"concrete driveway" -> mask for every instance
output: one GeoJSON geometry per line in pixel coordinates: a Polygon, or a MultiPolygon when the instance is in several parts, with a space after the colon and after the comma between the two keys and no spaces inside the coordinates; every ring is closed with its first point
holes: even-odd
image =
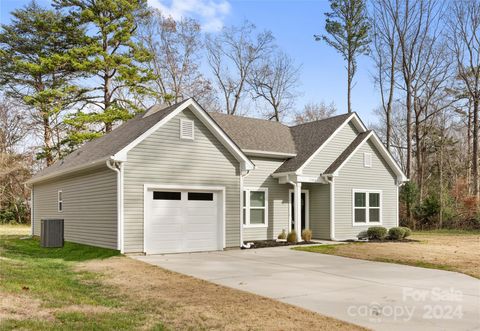
{"type": "Polygon", "coordinates": [[[458,273],[353,259],[307,252],[294,251],[286,247],[250,250],[234,250],[219,252],[161,255],[135,256],[136,259],[174,271],[189,275],[215,283],[268,297],[336,318],[374,329],[383,330],[480,330],[480,280],[458,273]]]}

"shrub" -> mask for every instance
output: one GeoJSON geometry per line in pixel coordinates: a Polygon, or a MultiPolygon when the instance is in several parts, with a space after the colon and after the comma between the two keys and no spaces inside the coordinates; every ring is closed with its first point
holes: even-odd
{"type": "Polygon", "coordinates": [[[367,231],[368,239],[373,240],[382,240],[386,237],[387,233],[387,229],[385,227],[379,226],[375,226],[374,227],[370,227],[367,231]]]}
{"type": "Polygon", "coordinates": [[[292,230],[292,231],[288,233],[287,238],[287,242],[292,243],[296,243],[297,241],[297,235],[295,230],[292,230]]]}
{"type": "Polygon", "coordinates": [[[404,234],[403,238],[405,238],[409,237],[412,233],[411,229],[407,227],[400,227],[404,230],[404,234]]]}
{"type": "Polygon", "coordinates": [[[284,228],[280,234],[279,234],[277,238],[280,239],[284,240],[288,237],[287,236],[285,229],[284,228]]]}
{"type": "Polygon", "coordinates": [[[301,234],[303,240],[307,242],[310,242],[312,238],[312,231],[309,229],[304,229],[301,234]]]}
{"type": "Polygon", "coordinates": [[[388,235],[390,239],[395,240],[400,240],[404,238],[406,232],[404,228],[402,227],[393,227],[388,230],[388,235]]]}
{"type": "Polygon", "coordinates": [[[367,231],[361,231],[357,236],[357,238],[360,240],[369,238],[368,237],[367,231]]]}

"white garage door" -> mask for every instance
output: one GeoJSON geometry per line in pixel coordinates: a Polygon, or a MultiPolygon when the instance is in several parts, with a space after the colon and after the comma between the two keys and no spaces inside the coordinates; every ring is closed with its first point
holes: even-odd
{"type": "Polygon", "coordinates": [[[155,189],[146,191],[145,245],[145,253],[150,254],[204,251],[218,250],[223,248],[223,208],[222,192],[203,190],[167,190],[155,189]]]}

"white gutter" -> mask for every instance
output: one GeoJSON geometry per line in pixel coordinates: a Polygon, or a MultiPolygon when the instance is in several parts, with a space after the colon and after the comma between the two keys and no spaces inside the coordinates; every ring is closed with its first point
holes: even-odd
{"type": "Polygon", "coordinates": [[[246,170],[244,174],[240,173],[240,223],[240,247],[247,247],[244,245],[243,238],[243,215],[244,211],[243,206],[243,200],[244,182],[244,178],[248,176],[250,174],[250,170],[246,170]]]}
{"type": "Polygon", "coordinates": [[[106,166],[117,173],[117,247],[120,252],[124,254],[124,215],[123,210],[124,212],[123,186],[124,162],[116,161],[112,158],[106,161],[106,166]]]}
{"type": "Polygon", "coordinates": [[[270,151],[254,150],[246,149],[241,150],[247,155],[252,156],[266,157],[275,158],[280,158],[282,159],[295,157],[298,154],[294,153],[274,152],[270,151]]]}
{"type": "Polygon", "coordinates": [[[334,178],[332,175],[330,180],[327,175],[322,175],[322,176],[329,185],[330,183],[330,240],[335,241],[336,241],[335,234],[335,191],[334,178]]]}

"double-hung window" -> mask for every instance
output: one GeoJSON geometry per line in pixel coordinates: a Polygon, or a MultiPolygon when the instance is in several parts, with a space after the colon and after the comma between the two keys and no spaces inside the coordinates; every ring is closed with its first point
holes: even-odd
{"type": "Polygon", "coordinates": [[[381,207],[381,196],[382,192],[375,190],[353,190],[353,221],[354,225],[373,224],[381,224],[381,216],[382,212],[381,207]]]}
{"type": "Polygon", "coordinates": [[[264,188],[260,188],[258,189],[244,189],[243,194],[243,225],[246,227],[264,227],[268,225],[268,189],[264,188]]]}

